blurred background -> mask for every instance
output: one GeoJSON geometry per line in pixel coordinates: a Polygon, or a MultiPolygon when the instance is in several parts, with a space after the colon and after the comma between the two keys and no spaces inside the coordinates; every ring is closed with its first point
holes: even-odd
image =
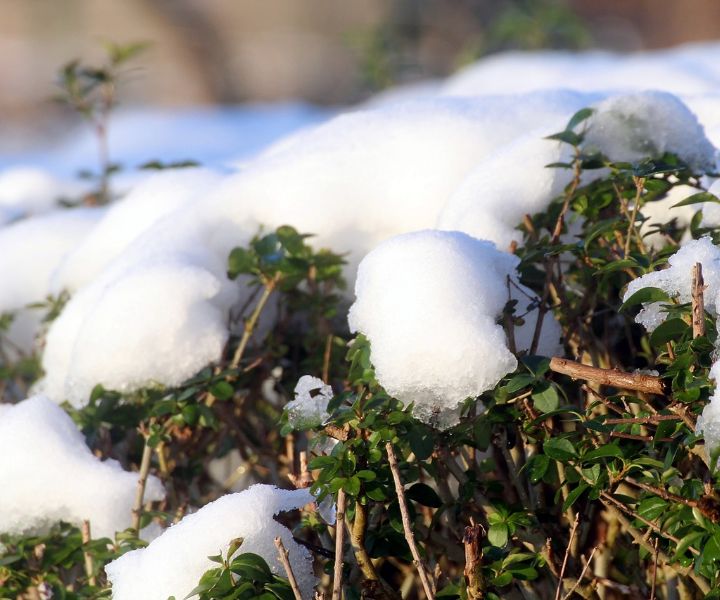
{"type": "Polygon", "coordinates": [[[125,42],[149,41],[152,45],[136,62],[120,93],[124,105],[185,106],[285,101],[290,99],[325,105],[355,103],[388,86],[443,76],[482,56],[509,49],[567,48],[571,49],[602,48],[619,51],[639,51],[720,37],[720,2],[713,0],[430,0],[1,0],[0,39],[0,134],[15,141],[14,130],[52,134],[55,127],[65,129],[77,115],[51,101],[59,66],[76,57],[90,63],[103,57],[102,41],[125,42]]]}

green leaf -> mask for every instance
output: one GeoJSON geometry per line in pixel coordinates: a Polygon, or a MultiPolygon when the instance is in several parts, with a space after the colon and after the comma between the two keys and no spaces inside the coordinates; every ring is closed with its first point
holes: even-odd
{"type": "Polygon", "coordinates": [[[434,443],[432,435],[428,429],[423,427],[418,426],[412,428],[408,433],[408,441],[411,449],[418,460],[425,460],[431,456],[434,448],[434,443]]]}
{"type": "Polygon", "coordinates": [[[552,438],[543,443],[543,450],[546,455],[553,459],[561,462],[565,462],[578,456],[577,452],[572,443],[567,438],[552,438]]]}
{"type": "Polygon", "coordinates": [[[234,390],[231,384],[226,381],[218,381],[210,387],[210,393],[214,396],[219,400],[223,401],[232,398],[234,394],[234,390]]]}
{"type": "Polygon", "coordinates": [[[545,139],[551,140],[555,140],[563,142],[573,146],[577,146],[581,143],[583,139],[581,135],[569,130],[566,130],[546,137],[545,139]]]}
{"type": "Polygon", "coordinates": [[[439,496],[431,487],[426,484],[418,482],[412,485],[406,492],[406,497],[423,505],[434,508],[438,508],[443,505],[439,496]]]}
{"type": "Polygon", "coordinates": [[[234,573],[242,578],[259,583],[270,583],[273,579],[272,574],[266,562],[263,558],[256,554],[247,552],[249,553],[243,553],[234,558],[230,564],[230,570],[234,573]]]}
{"type": "Polygon", "coordinates": [[[531,396],[535,407],[544,414],[555,410],[559,407],[559,397],[554,385],[549,382],[543,382],[535,388],[531,396]]]}
{"type": "MultiPolygon", "coordinates": [[[[675,552],[675,558],[678,558],[683,555],[686,550],[691,547],[695,547],[696,542],[698,542],[706,535],[706,531],[694,531],[690,533],[681,538],[677,545],[675,552]]],[[[696,548],[699,550],[700,548],[696,548]]]]}
{"type": "Polygon", "coordinates": [[[674,341],[680,341],[684,334],[690,332],[690,327],[682,318],[669,318],[660,324],[650,335],[650,342],[655,347],[664,346],[667,342],[674,341]]]}
{"type": "Polygon", "coordinates": [[[620,306],[619,311],[623,311],[629,307],[639,304],[643,304],[657,302],[670,302],[670,297],[663,289],[652,287],[646,287],[639,290],[633,294],[620,306]]]}
{"type": "Polygon", "coordinates": [[[509,531],[508,526],[504,523],[495,523],[489,527],[488,534],[487,533],[488,540],[492,545],[503,549],[507,543],[509,538],[509,531]]]}
{"type": "Polygon", "coordinates": [[[603,458],[616,457],[622,458],[623,454],[622,451],[616,443],[609,443],[611,444],[606,444],[590,451],[583,455],[582,459],[584,462],[596,460],[603,458]]]}
{"type": "Polygon", "coordinates": [[[576,126],[589,118],[595,111],[591,108],[583,108],[579,110],[571,117],[566,126],[566,130],[574,130],[576,126]]]}
{"type": "Polygon", "coordinates": [[[700,192],[694,194],[683,200],[673,205],[672,208],[684,206],[701,203],[709,202],[720,203],[720,198],[711,193],[707,192],[700,192]]]}
{"type": "Polygon", "coordinates": [[[586,482],[582,481],[573,489],[569,493],[562,506],[562,510],[565,511],[574,504],[577,500],[586,490],[589,486],[586,482]]]}
{"type": "Polygon", "coordinates": [[[535,484],[541,481],[548,469],[550,464],[550,459],[547,455],[537,454],[532,457],[529,462],[529,476],[531,483],[535,484]]]}
{"type": "Polygon", "coordinates": [[[235,279],[241,274],[248,274],[252,273],[257,264],[256,257],[249,251],[243,248],[237,247],[230,252],[228,260],[228,275],[231,279],[235,279]]]}

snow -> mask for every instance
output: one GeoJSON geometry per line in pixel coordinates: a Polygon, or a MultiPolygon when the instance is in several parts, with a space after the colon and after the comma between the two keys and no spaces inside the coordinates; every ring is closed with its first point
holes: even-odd
{"type": "Polygon", "coordinates": [[[74,199],[84,187],[80,182],[66,181],[52,175],[43,169],[33,166],[18,166],[0,171],[0,226],[5,224],[33,214],[39,214],[57,207],[59,199],[74,199]]]}
{"type": "MultiPolygon", "coordinates": [[[[696,424],[696,434],[703,434],[706,455],[711,462],[712,469],[715,470],[718,461],[713,459],[720,446],[720,390],[716,387],[710,401],[704,408],[702,413],[698,418],[696,424]]],[[[710,376],[716,383],[720,383],[720,361],[716,361],[713,365],[710,372],[710,376]]]]}
{"type": "Polygon", "coordinates": [[[26,309],[26,305],[45,300],[51,291],[50,279],[55,268],[65,255],[78,245],[89,233],[104,213],[104,208],[75,208],[71,209],[60,209],[29,219],[22,220],[0,229],[0,282],[0,313],[9,312],[15,313],[15,319],[7,336],[12,346],[24,354],[30,354],[34,346],[34,340],[42,314],[37,310],[26,309]]]}
{"type": "Polygon", "coordinates": [[[295,398],[286,405],[289,424],[296,429],[305,429],[324,424],[330,416],[327,411],[327,406],[333,396],[333,390],[320,379],[305,374],[298,381],[294,390],[295,398]]]}
{"type": "MultiPolygon", "coordinates": [[[[116,460],[102,461],[95,457],[85,443],[83,436],[67,414],[59,407],[43,396],[34,396],[15,405],[0,404],[0,486],[4,492],[0,496],[0,531],[6,533],[32,533],[46,531],[52,524],[62,520],[80,526],[83,520],[90,520],[94,538],[107,537],[114,538],[115,532],[123,530],[131,525],[131,515],[137,483],[137,474],[124,471],[116,460]]],[[[158,501],[164,498],[163,487],[157,478],[149,476],[145,496],[146,501],[158,501]]]]}
{"type": "Polygon", "coordinates": [[[351,331],[364,333],[371,343],[371,357],[379,383],[392,395],[406,404],[414,403],[414,416],[440,428],[446,428],[456,423],[458,405],[467,398],[474,397],[491,388],[505,375],[516,368],[517,360],[508,348],[504,331],[496,322],[508,300],[507,279],[513,275],[519,259],[497,250],[492,244],[458,232],[423,231],[398,236],[381,244],[367,255],[360,265],[355,288],[356,300],[350,310],[348,318],[351,331]]]}
{"type": "Polygon", "coordinates": [[[201,168],[167,169],[147,177],[130,190],[128,194],[110,206],[102,219],[90,233],[62,262],[54,272],[53,281],[54,290],[76,290],[92,280],[135,239],[161,219],[191,202],[195,202],[203,198],[204,194],[221,180],[221,174],[213,170],[201,168]]]}
{"type": "MultiPolygon", "coordinates": [[[[668,259],[668,268],[646,274],[630,282],[622,300],[626,300],[640,289],[651,287],[662,289],[672,298],[681,303],[691,302],[693,266],[701,262],[704,281],[706,286],[704,297],[706,310],[712,314],[717,314],[720,298],[720,248],[714,245],[709,237],[704,237],[698,240],[690,240],[668,259]]],[[[636,322],[640,323],[650,332],[664,321],[667,315],[662,309],[662,303],[650,303],[644,305],[636,317],[636,322]]]]}
{"type": "Polygon", "coordinates": [[[588,130],[584,146],[589,150],[596,149],[615,161],[634,162],[650,156],[658,157],[667,152],[675,153],[698,173],[714,169],[716,150],[706,136],[697,118],[680,99],[666,92],[642,92],[636,94],[613,96],[597,104],[596,111],[588,121],[588,130]]]}
{"type": "Polygon", "coordinates": [[[699,94],[715,91],[720,87],[720,70],[717,65],[717,57],[720,52],[720,45],[716,43],[688,45],[662,51],[629,54],[618,54],[602,51],[591,51],[580,53],[562,51],[506,52],[490,56],[468,66],[445,82],[443,93],[458,96],[499,93],[520,93],[537,90],[564,88],[582,91],[636,91],[654,88],[661,84],[664,90],[676,93],[699,94]]]}
{"type": "Polygon", "coordinates": [[[226,495],[202,508],[168,529],[145,548],[129,552],[107,565],[105,569],[112,586],[113,600],[157,600],[174,596],[179,599],[184,598],[194,589],[203,573],[217,565],[206,557],[221,554],[225,557],[230,543],[235,538],[245,539],[237,553],[251,552],[262,556],[275,574],[285,576],[273,539],[279,535],[288,551],[291,565],[304,598],[311,598],[315,580],[312,569],[312,557],[308,551],[293,540],[292,532],[272,518],[279,513],[296,509],[314,501],[308,490],[300,489],[291,491],[281,490],[273,486],[257,484],[242,492],[226,495]]]}

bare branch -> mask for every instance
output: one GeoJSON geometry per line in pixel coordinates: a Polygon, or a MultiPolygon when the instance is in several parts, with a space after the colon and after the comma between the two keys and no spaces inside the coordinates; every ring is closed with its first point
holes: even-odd
{"type": "Polygon", "coordinates": [[[702,264],[698,262],[694,265],[692,273],[693,274],[692,283],[692,324],[693,338],[697,338],[705,335],[704,291],[705,287],[702,271],[702,264]]]}
{"type": "Polygon", "coordinates": [[[405,537],[412,554],[414,563],[418,572],[425,594],[428,600],[434,600],[434,595],[429,577],[421,558],[412,530],[408,508],[403,486],[400,476],[397,460],[391,442],[386,443],[386,449],[390,466],[394,481],[400,509],[405,537]]]}
{"type": "Polygon", "coordinates": [[[553,357],[550,362],[550,369],[555,372],[567,375],[575,379],[580,379],[618,388],[657,395],[665,395],[665,388],[662,380],[659,376],[637,373],[629,373],[614,369],[604,369],[582,364],[575,361],[557,357],[553,357]]]}
{"type": "Polygon", "coordinates": [[[275,537],[274,543],[278,551],[278,555],[287,575],[295,600],[302,600],[302,597],[298,585],[288,558],[288,553],[280,537],[275,537]]]}
{"type": "Polygon", "coordinates": [[[346,505],[346,495],[344,489],[338,490],[337,506],[335,544],[335,555],[333,585],[332,600],[340,600],[342,591],[343,565],[343,552],[345,528],[344,524],[346,505]]]}

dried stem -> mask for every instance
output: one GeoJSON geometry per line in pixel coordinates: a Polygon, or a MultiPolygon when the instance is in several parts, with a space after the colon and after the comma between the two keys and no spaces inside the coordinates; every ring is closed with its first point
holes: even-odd
{"type": "Polygon", "coordinates": [[[401,514],[405,538],[409,546],[414,560],[413,561],[417,570],[427,599],[432,600],[435,598],[429,576],[422,561],[420,554],[413,535],[407,503],[396,457],[391,443],[387,442],[386,447],[390,468],[393,476],[401,514]]]}
{"type": "Polygon", "coordinates": [[[692,297],[692,324],[693,338],[697,338],[705,335],[704,291],[705,287],[702,270],[702,264],[698,262],[693,266],[692,297]]]}
{"type": "Polygon", "coordinates": [[[322,378],[325,383],[329,383],[329,373],[332,351],[332,346],[334,337],[332,333],[327,335],[326,340],[323,357],[323,361],[322,378]]]}
{"type": "Polygon", "coordinates": [[[294,574],[288,558],[288,553],[280,537],[275,537],[274,542],[277,549],[280,560],[284,568],[290,584],[295,600],[302,600],[302,598],[297,581],[294,574]]]}
{"type": "Polygon", "coordinates": [[[614,369],[604,369],[583,364],[570,360],[557,357],[553,357],[550,362],[550,369],[555,372],[567,375],[574,379],[580,379],[618,388],[657,395],[665,395],[665,389],[662,379],[656,376],[638,373],[629,373],[614,369]]]}
{"type": "Polygon", "coordinates": [[[231,369],[237,368],[241,360],[258,322],[260,316],[271,295],[280,279],[280,273],[277,273],[275,276],[265,282],[263,291],[255,308],[245,323],[243,334],[230,364],[231,369]]]}
{"type": "Polygon", "coordinates": [[[563,561],[561,567],[558,579],[558,584],[556,589],[555,600],[560,600],[561,593],[563,585],[563,578],[566,569],[571,547],[579,524],[579,512],[575,518],[570,534],[563,561]]]}
{"type": "MultiPolygon", "coordinates": [[[[85,547],[83,548],[84,566],[89,585],[96,586],[97,582],[94,572],[94,563],[93,558],[85,547]]],[[[81,538],[84,547],[91,542],[91,528],[89,520],[83,520],[81,530],[81,538]]]]}
{"type": "Polygon", "coordinates": [[[465,564],[464,575],[467,588],[467,595],[469,600],[482,600],[485,596],[485,581],[482,572],[482,549],[481,544],[482,526],[474,524],[465,528],[464,532],[463,541],[465,552],[465,564]]]}
{"type": "Polygon", "coordinates": [[[653,573],[652,584],[651,589],[650,600],[655,600],[656,594],[655,595],[656,587],[657,574],[658,558],[658,538],[655,538],[654,543],[654,552],[653,573]]]}
{"type": "Polygon", "coordinates": [[[649,415],[651,416],[628,418],[612,418],[606,419],[603,423],[608,425],[627,424],[653,424],[662,421],[678,421],[683,419],[677,415],[649,415]]]}
{"type": "Polygon", "coordinates": [[[346,505],[346,497],[344,489],[338,490],[337,507],[336,526],[335,549],[335,555],[333,585],[332,600],[340,600],[342,592],[343,564],[343,552],[345,528],[344,524],[346,505]]]}
{"type": "Polygon", "coordinates": [[[141,461],[135,499],[132,511],[132,527],[139,536],[140,529],[140,523],[143,510],[143,504],[146,484],[149,473],[150,466],[153,449],[148,443],[146,438],[141,461]]]}
{"type": "Polygon", "coordinates": [[[563,598],[563,600],[569,600],[573,594],[580,584],[586,573],[599,546],[595,546],[591,552],[586,562],[580,575],[573,586],[563,598]]]}

